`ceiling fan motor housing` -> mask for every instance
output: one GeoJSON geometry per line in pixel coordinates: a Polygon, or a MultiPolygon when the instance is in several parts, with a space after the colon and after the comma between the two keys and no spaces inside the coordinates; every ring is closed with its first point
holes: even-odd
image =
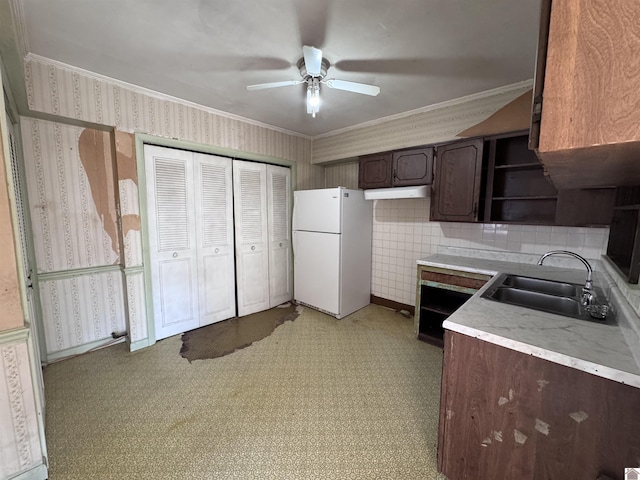
{"type": "Polygon", "coordinates": [[[323,79],[327,75],[327,71],[330,66],[329,61],[322,57],[320,72],[320,74],[315,76],[308,74],[306,67],[304,58],[301,58],[297,63],[297,67],[299,70],[301,76],[305,81],[311,78],[316,78],[323,79]]]}

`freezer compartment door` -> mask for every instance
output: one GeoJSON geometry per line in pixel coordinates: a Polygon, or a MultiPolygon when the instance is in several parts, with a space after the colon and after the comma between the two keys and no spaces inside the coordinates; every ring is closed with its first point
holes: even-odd
{"type": "Polygon", "coordinates": [[[294,192],[293,230],[333,233],[341,233],[341,221],[342,197],[344,189],[338,188],[333,188],[329,189],[305,190],[294,192]]]}
{"type": "Polygon", "coordinates": [[[336,315],[340,315],[340,246],[341,236],[336,234],[294,231],[293,235],[294,247],[294,297],[298,301],[336,315]]]}

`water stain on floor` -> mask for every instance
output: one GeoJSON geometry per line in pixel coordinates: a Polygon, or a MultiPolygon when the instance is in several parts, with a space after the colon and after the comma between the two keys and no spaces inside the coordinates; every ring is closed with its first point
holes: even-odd
{"type": "Polygon", "coordinates": [[[190,362],[200,359],[208,359],[220,357],[249,346],[253,343],[268,336],[280,325],[287,321],[292,321],[299,316],[299,307],[292,303],[287,303],[274,308],[242,317],[236,317],[184,333],[181,338],[182,344],[180,355],[190,362]]]}

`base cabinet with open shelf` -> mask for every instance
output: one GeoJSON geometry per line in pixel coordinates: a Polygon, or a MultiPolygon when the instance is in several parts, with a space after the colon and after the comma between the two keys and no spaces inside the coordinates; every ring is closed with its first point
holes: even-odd
{"type": "Polygon", "coordinates": [[[415,318],[415,332],[419,339],[437,346],[443,346],[443,340],[444,330],[441,324],[492,277],[486,275],[452,270],[422,265],[418,265],[418,281],[415,318]]]}

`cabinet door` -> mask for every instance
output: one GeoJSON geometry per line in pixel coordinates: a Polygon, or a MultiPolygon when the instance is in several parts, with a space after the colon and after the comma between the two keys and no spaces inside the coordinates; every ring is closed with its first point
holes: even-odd
{"type": "Polygon", "coordinates": [[[392,186],[392,157],[390,153],[385,153],[366,156],[359,159],[359,178],[358,187],[362,189],[383,188],[392,186]]]}
{"type": "Polygon", "coordinates": [[[235,241],[236,247],[236,264],[238,315],[242,316],[268,309],[269,305],[269,277],[268,272],[269,264],[268,253],[266,171],[266,165],[243,161],[233,160],[233,174],[234,204],[236,235],[235,241]]]}
{"type": "Polygon", "coordinates": [[[640,98],[640,78],[635,61],[640,47],[640,2],[630,1],[617,3],[618,8],[610,9],[611,3],[606,0],[572,0],[558,1],[544,0],[543,5],[541,39],[548,32],[546,59],[536,67],[536,79],[543,80],[543,93],[537,95],[537,100],[542,103],[540,115],[536,115],[538,107],[534,105],[535,120],[540,116],[538,152],[547,173],[558,189],[584,188],[603,186],[640,185],[640,165],[637,159],[640,154],[640,116],[637,109],[640,98]]]}
{"type": "Polygon", "coordinates": [[[392,156],[393,164],[393,175],[392,186],[403,186],[424,185],[432,183],[433,155],[434,149],[431,147],[428,148],[394,152],[392,156]]]}
{"type": "Polygon", "coordinates": [[[148,202],[148,218],[154,324],[157,340],[199,327],[199,312],[198,297],[196,289],[198,264],[195,226],[193,180],[193,153],[184,151],[152,146],[145,146],[145,165],[148,202]]]}
{"type": "Polygon", "coordinates": [[[478,221],[478,206],[480,191],[483,150],[483,140],[471,140],[443,146],[437,149],[437,158],[435,168],[435,182],[432,188],[431,207],[431,220],[469,222],[478,221]]]}
{"type": "Polygon", "coordinates": [[[634,387],[451,331],[445,333],[438,447],[438,470],[451,479],[598,479],[604,472],[618,479],[627,465],[638,465],[640,419],[637,410],[640,400],[640,390],[634,387]]]}
{"type": "Polygon", "coordinates": [[[202,154],[194,154],[195,183],[195,210],[198,221],[196,237],[198,250],[198,281],[200,316],[200,327],[235,316],[235,281],[233,229],[232,170],[232,159],[202,154]]]}
{"type": "Polygon", "coordinates": [[[291,190],[290,185],[290,168],[267,165],[268,227],[269,273],[269,285],[270,307],[274,307],[292,299],[292,279],[290,209],[291,190]]]}

